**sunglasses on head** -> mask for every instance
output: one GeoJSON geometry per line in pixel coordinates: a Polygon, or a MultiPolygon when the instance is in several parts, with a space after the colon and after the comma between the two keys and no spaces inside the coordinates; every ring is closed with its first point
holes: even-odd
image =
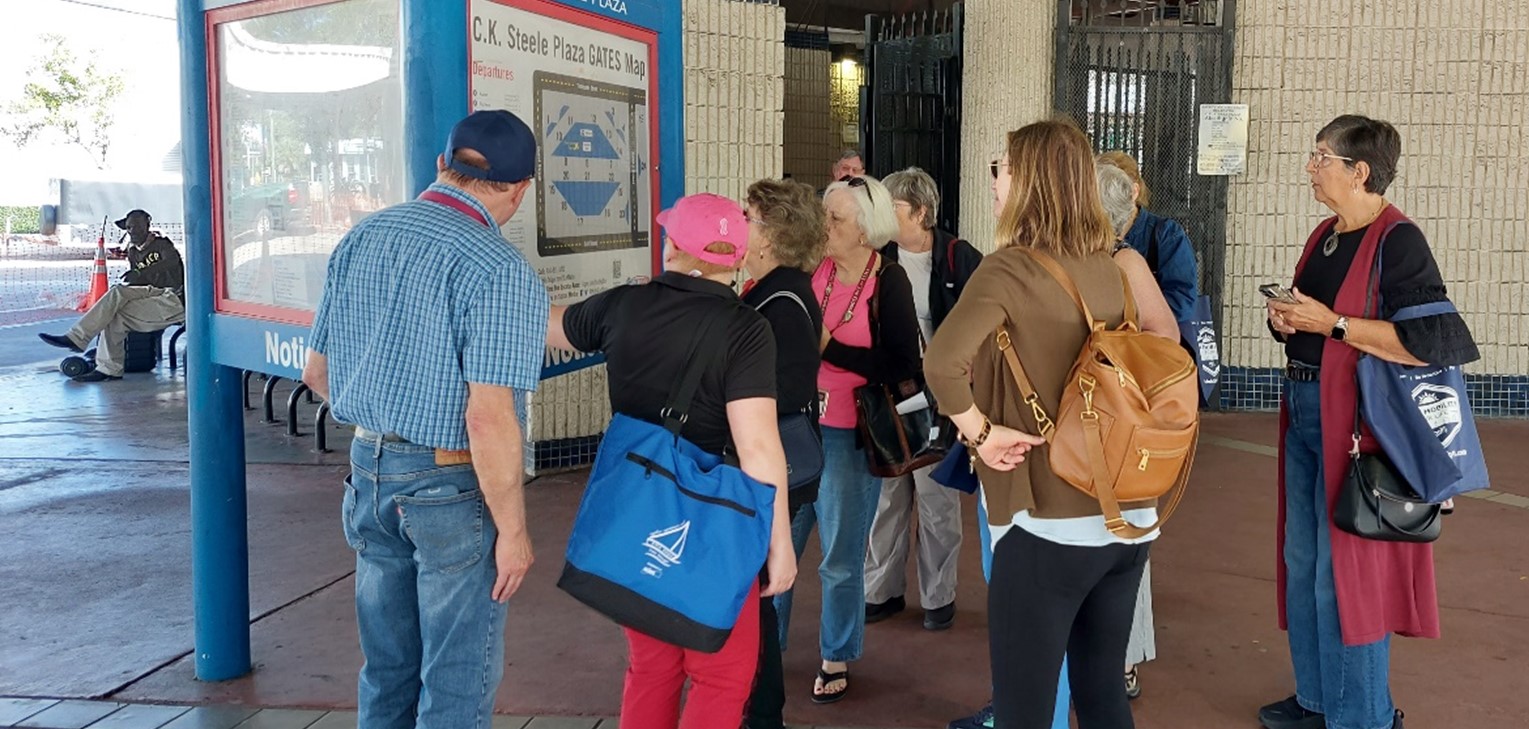
{"type": "Polygon", "coordinates": [[[845,176],[839,180],[851,188],[860,188],[865,190],[868,199],[874,208],[874,197],[869,190],[867,182],[864,177],[850,176],[845,176]]]}

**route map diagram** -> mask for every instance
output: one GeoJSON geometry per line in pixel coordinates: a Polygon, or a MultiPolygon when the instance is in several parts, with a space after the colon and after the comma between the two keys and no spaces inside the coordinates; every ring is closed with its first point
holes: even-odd
{"type": "Polygon", "coordinates": [[[536,174],[537,252],[542,257],[648,247],[650,236],[650,195],[649,132],[647,91],[538,70],[533,77],[534,111],[540,137],[536,174]]]}

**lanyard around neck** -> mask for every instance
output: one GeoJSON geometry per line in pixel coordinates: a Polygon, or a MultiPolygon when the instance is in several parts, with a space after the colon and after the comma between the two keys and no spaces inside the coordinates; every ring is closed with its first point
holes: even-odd
{"type": "MultiPolygon", "coordinates": [[[[879,255],[878,253],[873,252],[869,258],[840,322],[838,326],[833,328],[831,332],[849,323],[853,317],[855,308],[873,271],[879,255]]],[[[820,309],[826,311],[829,300],[837,280],[837,264],[830,261],[832,265],[829,279],[825,286],[820,309]]]]}
{"type": "Polygon", "coordinates": [[[491,228],[493,227],[481,211],[454,197],[431,190],[427,190],[419,196],[419,199],[442,205],[456,210],[491,228]]]}

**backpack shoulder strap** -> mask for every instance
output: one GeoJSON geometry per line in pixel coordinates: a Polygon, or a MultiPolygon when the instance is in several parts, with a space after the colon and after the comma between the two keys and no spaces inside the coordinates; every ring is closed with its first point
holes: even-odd
{"type": "Polygon", "coordinates": [[[1029,255],[1051,275],[1071,298],[1083,314],[1086,326],[1092,328],[1095,320],[1090,310],[1072,278],[1058,262],[1047,253],[1031,248],[1022,248],[1029,255]]]}
{"type": "Polygon", "coordinates": [[[1004,325],[1000,325],[995,332],[995,341],[1005,360],[1013,380],[1019,388],[1024,404],[1029,406],[1040,435],[1050,443],[1055,433],[1055,424],[1040,402],[1037,391],[1024,369],[1013,346],[1009,332],[1004,325]]]}
{"type": "Polygon", "coordinates": [[[1124,299],[1124,322],[1132,325],[1140,329],[1139,311],[1134,297],[1134,293],[1128,277],[1122,268],[1119,273],[1123,289],[1124,299]]]}

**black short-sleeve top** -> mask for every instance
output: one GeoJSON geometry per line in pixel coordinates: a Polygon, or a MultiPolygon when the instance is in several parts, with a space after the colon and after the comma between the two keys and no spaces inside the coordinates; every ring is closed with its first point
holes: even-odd
{"type": "MultiPolygon", "coordinates": [[[[1379,314],[1370,311],[1365,318],[1390,319],[1398,310],[1411,306],[1448,300],[1446,288],[1436,261],[1421,230],[1414,224],[1402,223],[1391,230],[1381,242],[1379,255],[1381,260],[1379,314]]],[[[1405,349],[1422,361],[1440,365],[1466,364],[1480,357],[1470,332],[1459,314],[1443,314],[1395,323],[1399,338],[1405,349]]],[[[1369,226],[1337,235],[1337,248],[1326,256],[1321,245],[1311,255],[1295,284],[1301,293],[1331,308],[1369,226]]],[[[1290,360],[1319,367],[1326,338],[1320,334],[1299,332],[1286,339],[1286,354],[1290,360]]]]}
{"type": "Polygon", "coordinates": [[[615,288],[567,308],[562,322],[567,337],[576,350],[605,353],[612,411],[659,424],[672,392],[687,365],[699,331],[708,316],[720,309],[730,309],[723,327],[713,330],[728,338],[722,355],[704,372],[681,435],[709,453],[723,454],[731,441],[726,405],[734,400],[775,397],[776,344],[769,326],[761,315],[740,303],[734,291],[724,284],[670,272],[649,283],[615,288]]]}

